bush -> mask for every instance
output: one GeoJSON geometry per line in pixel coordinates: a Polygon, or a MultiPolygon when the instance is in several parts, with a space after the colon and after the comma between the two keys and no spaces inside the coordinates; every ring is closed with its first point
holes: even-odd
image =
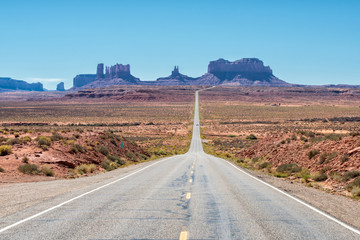
{"type": "Polygon", "coordinates": [[[287,173],[280,173],[276,172],[275,171],[274,176],[280,178],[285,178],[289,176],[289,174],[287,173]]]}
{"type": "Polygon", "coordinates": [[[343,163],[349,160],[349,155],[347,154],[344,154],[342,157],[341,155],[340,162],[343,163]]]}
{"type": "Polygon", "coordinates": [[[357,178],[346,186],[346,189],[349,191],[354,190],[352,189],[357,187],[360,188],[360,177],[357,178]]]}
{"type": "Polygon", "coordinates": [[[24,163],[28,163],[29,159],[29,158],[25,156],[25,157],[22,158],[22,162],[24,163]]]}
{"type": "Polygon", "coordinates": [[[79,153],[77,152],[83,153],[87,151],[87,149],[79,144],[76,144],[72,145],[72,146],[70,150],[70,153],[74,154],[79,153]]]}
{"type": "Polygon", "coordinates": [[[50,146],[51,144],[51,138],[44,136],[40,136],[36,138],[36,140],[39,146],[50,146]]]}
{"type": "Polygon", "coordinates": [[[49,176],[54,176],[54,172],[53,171],[50,167],[45,165],[45,166],[42,167],[41,171],[44,175],[49,176]]]}
{"type": "Polygon", "coordinates": [[[4,156],[10,154],[12,151],[12,147],[9,145],[1,145],[0,148],[0,156],[4,156]]]}
{"type": "Polygon", "coordinates": [[[7,142],[7,144],[11,145],[20,144],[21,144],[21,141],[17,138],[11,138],[13,139],[8,139],[7,142]]]}
{"type": "Polygon", "coordinates": [[[5,171],[1,166],[0,168],[0,172],[5,172],[5,171]]]}
{"type": "Polygon", "coordinates": [[[325,152],[321,154],[319,158],[319,162],[317,163],[322,164],[326,161],[328,154],[325,152]]]}
{"type": "Polygon", "coordinates": [[[24,143],[27,142],[31,142],[31,138],[28,136],[23,136],[25,137],[21,137],[20,140],[20,141],[24,143]]]}
{"type": "Polygon", "coordinates": [[[37,174],[39,173],[38,168],[36,165],[27,163],[23,165],[19,165],[18,170],[21,172],[25,174],[37,174]]]}
{"type": "Polygon", "coordinates": [[[51,137],[50,136],[51,141],[59,141],[63,139],[63,136],[58,133],[54,132],[56,133],[53,133],[51,137]]]}
{"type": "Polygon", "coordinates": [[[351,191],[352,196],[355,197],[360,197],[360,187],[354,187],[351,191]]]}
{"type": "Polygon", "coordinates": [[[111,171],[117,168],[118,167],[117,163],[109,161],[110,160],[105,160],[101,162],[101,167],[108,171],[111,171]]]}
{"type": "Polygon", "coordinates": [[[257,137],[253,134],[251,134],[247,136],[246,139],[249,140],[257,140],[257,137]]]}
{"type": "Polygon", "coordinates": [[[314,149],[310,151],[309,150],[308,154],[307,154],[309,159],[311,159],[315,156],[319,154],[320,152],[318,149],[314,149]]]}
{"type": "Polygon", "coordinates": [[[360,176],[360,171],[348,171],[350,172],[346,172],[343,177],[344,182],[345,181],[349,181],[349,180],[357,177],[360,176]]]}
{"type": "Polygon", "coordinates": [[[98,147],[98,151],[105,156],[107,156],[109,153],[109,149],[108,151],[107,147],[106,147],[102,145],[98,147]]]}
{"type": "Polygon", "coordinates": [[[276,172],[281,173],[289,173],[287,174],[299,172],[303,169],[301,167],[294,163],[289,163],[287,164],[283,164],[279,166],[276,170],[276,172]]]}
{"type": "Polygon", "coordinates": [[[311,177],[310,173],[308,169],[303,168],[301,171],[295,174],[295,177],[299,177],[305,180],[305,183],[308,179],[312,178],[311,177]]]}
{"type": "Polygon", "coordinates": [[[291,140],[295,140],[293,141],[297,140],[297,137],[294,133],[291,138],[291,140]]]}
{"type": "Polygon", "coordinates": [[[321,182],[319,181],[324,181],[328,178],[327,174],[323,172],[318,172],[320,173],[316,173],[312,176],[311,177],[314,181],[321,182]]]}
{"type": "Polygon", "coordinates": [[[75,172],[77,172],[82,175],[82,174],[89,173],[93,173],[96,169],[96,165],[94,164],[82,164],[78,166],[77,166],[75,170],[77,171],[75,172]]]}
{"type": "Polygon", "coordinates": [[[110,161],[118,163],[120,165],[125,165],[126,163],[126,161],[125,160],[120,158],[116,155],[108,155],[107,157],[110,161]]]}
{"type": "Polygon", "coordinates": [[[130,160],[134,162],[138,162],[139,161],[136,155],[132,152],[127,152],[126,155],[130,160]]]}
{"type": "Polygon", "coordinates": [[[262,169],[266,168],[271,167],[271,163],[269,162],[264,162],[260,164],[259,165],[259,169],[262,169]]]}

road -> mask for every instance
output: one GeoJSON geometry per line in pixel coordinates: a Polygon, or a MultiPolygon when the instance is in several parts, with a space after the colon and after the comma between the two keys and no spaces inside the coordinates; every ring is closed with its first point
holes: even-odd
{"type": "Polygon", "coordinates": [[[0,219],[0,239],[193,239],[360,239],[360,234],[357,230],[337,221],[300,201],[250,175],[226,161],[204,153],[202,148],[199,123],[198,92],[196,94],[194,121],[192,140],[188,153],[156,161],[106,181],[95,184],[85,191],[76,191],[55,197],[0,219]]]}

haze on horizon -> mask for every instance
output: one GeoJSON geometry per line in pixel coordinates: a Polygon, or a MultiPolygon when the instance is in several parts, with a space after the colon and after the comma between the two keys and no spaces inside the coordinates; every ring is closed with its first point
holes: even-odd
{"type": "Polygon", "coordinates": [[[360,2],[355,0],[341,1],[267,1],[140,1],[63,1],[59,2],[37,1],[14,1],[1,2],[2,10],[0,17],[2,35],[0,47],[0,77],[10,77],[31,82],[41,81],[46,89],[54,89],[58,82],[65,81],[65,88],[70,88],[75,74],[88,73],[95,73],[96,64],[102,62],[109,66],[117,63],[130,64],[132,74],[142,80],[152,80],[169,75],[174,65],[179,65],[181,73],[194,77],[198,77],[206,72],[209,61],[223,58],[232,61],[247,57],[257,57],[270,66],[277,77],[290,83],[322,85],[327,84],[359,84],[360,64],[358,57],[360,53],[360,2]]]}

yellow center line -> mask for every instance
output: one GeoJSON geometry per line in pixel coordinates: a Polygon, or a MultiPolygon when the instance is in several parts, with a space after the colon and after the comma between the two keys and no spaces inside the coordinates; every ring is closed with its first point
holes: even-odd
{"type": "Polygon", "coordinates": [[[188,240],[188,231],[186,231],[186,227],[184,226],[183,225],[182,230],[180,234],[179,240],[188,240]]]}
{"type": "Polygon", "coordinates": [[[190,199],[191,197],[191,193],[187,193],[186,198],[186,199],[190,199]]]}
{"type": "Polygon", "coordinates": [[[193,183],[191,182],[193,181],[191,177],[189,180],[189,183],[193,183]]]}
{"type": "Polygon", "coordinates": [[[193,174],[195,172],[191,171],[190,174],[193,174]]]}

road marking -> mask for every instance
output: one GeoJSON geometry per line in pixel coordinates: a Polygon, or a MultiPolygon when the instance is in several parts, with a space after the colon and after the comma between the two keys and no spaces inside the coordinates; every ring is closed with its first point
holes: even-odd
{"type": "Polygon", "coordinates": [[[359,235],[360,235],[360,230],[357,229],[345,223],[326,213],[301,200],[289,194],[270,184],[248,173],[240,168],[229,162],[223,159],[221,159],[225,161],[233,167],[241,172],[258,181],[275,190],[290,198],[303,205],[307,207],[325,217],[333,221],[359,235]]]}
{"type": "Polygon", "coordinates": [[[186,195],[186,199],[190,199],[191,197],[191,193],[187,193],[186,195]]]}
{"type": "Polygon", "coordinates": [[[179,240],[188,240],[188,231],[186,231],[186,227],[184,226],[183,225],[182,230],[180,234],[179,240]]]}
{"type": "Polygon", "coordinates": [[[152,164],[132,173],[127,175],[123,177],[106,184],[89,191],[71,199],[61,203],[57,205],[43,211],[24,219],[14,223],[1,229],[0,228],[0,233],[4,232],[16,226],[26,222],[30,220],[40,216],[46,213],[56,209],[75,200],[76,200],[90,194],[115,183],[125,179],[142,171],[163,161],[168,160],[166,159],[159,161],[152,164]]]}
{"type": "Polygon", "coordinates": [[[194,172],[195,171],[191,171],[190,174],[193,174],[194,172]]]}
{"type": "Polygon", "coordinates": [[[193,181],[191,177],[189,180],[189,183],[193,183],[191,182],[193,181]]]}
{"type": "Polygon", "coordinates": [[[194,169],[194,166],[190,167],[193,169],[194,169]]]}

